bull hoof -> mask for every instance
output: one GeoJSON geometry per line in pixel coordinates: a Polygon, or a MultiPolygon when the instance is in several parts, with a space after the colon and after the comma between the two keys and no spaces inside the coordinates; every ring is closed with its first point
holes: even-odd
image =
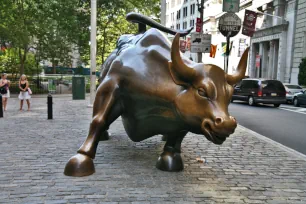
{"type": "Polygon", "coordinates": [[[99,140],[102,141],[110,140],[109,139],[109,135],[108,131],[104,131],[100,136],[99,140]]]}
{"type": "Polygon", "coordinates": [[[81,154],[76,154],[76,155],[70,158],[65,167],[64,174],[67,176],[79,177],[88,176],[94,173],[95,171],[95,169],[93,161],[91,158],[85,155],[81,154]]]}
{"type": "Polygon", "coordinates": [[[161,170],[164,171],[175,172],[182,171],[184,168],[183,162],[181,157],[180,153],[170,152],[163,152],[158,159],[157,164],[156,162],[156,167],[161,170]]]}

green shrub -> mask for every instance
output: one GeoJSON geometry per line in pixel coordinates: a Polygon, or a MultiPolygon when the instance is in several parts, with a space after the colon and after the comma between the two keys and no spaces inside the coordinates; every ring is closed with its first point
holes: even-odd
{"type": "Polygon", "coordinates": [[[298,82],[301,85],[306,85],[306,58],[303,58],[302,61],[299,66],[298,82]]]}

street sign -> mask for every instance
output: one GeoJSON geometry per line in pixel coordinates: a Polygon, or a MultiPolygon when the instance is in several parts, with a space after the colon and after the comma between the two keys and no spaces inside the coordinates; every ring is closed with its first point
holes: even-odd
{"type": "Polygon", "coordinates": [[[232,13],[226,13],[220,17],[218,28],[221,33],[226,37],[233,37],[238,34],[241,28],[241,19],[236,14],[232,13]]]}
{"type": "Polygon", "coordinates": [[[202,23],[201,18],[197,18],[196,23],[196,32],[201,32],[202,28],[202,23]]]}
{"type": "Polygon", "coordinates": [[[191,33],[191,52],[194,53],[200,53],[198,52],[206,53],[210,53],[211,43],[211,35],[209,34],[203,34],[195,33],[191,33]]]}
{"type": "Polygon", "coordinates": [[[247,36],[252,37],[255,31],[255,27],[257,18],[257,13],[253,11],[247,10],[245,10],[245,13],[243,25],[242,34],[247,36]]]}
{"type": "Polygon", "coordinates": [[[246,39],[239,39],[238,53],[238,57],[241,57],[244,52],[246,48],[246,39]]]}
{"type": "Polygon", "coordinates": [[[240,0],[223,0],[223,12],[233,12],[231,13],[239,12],[239,8],[240,0]]]}

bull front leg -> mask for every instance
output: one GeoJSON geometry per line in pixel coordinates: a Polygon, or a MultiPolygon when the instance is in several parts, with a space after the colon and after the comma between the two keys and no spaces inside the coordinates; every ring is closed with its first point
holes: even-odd
{"type": "Polygon", "coordinates": [[[174,172],[181,171],[185,168],[184,167],[183,161],[180,154],[181,152],[181,144],[187,132],[178,132],[180,133],[172,134],[167,134],[165,139],[167,139],[165,144],[163,153],[160,156],[156,164],[156,167],[161,170],[164,171],[174,172]]]}
{"type": "Polygon", "coordinates": [[[99,141],[108,139],[108,135],[107,130],[110,124],[120,116],[121,112],[121,107],[118,101],[118,86],[116,82],[112,79],[108,79],[99,86],[95,99],[93,110],[93,118],[90,126],[89,133],[85,141],[79,149],[76,155],[70,158],[65,167],[64,174],[68,176],[75,176],[77,177],[92,175],[95,171],[93,160],[95,157],[97,148],[99,141]]]}

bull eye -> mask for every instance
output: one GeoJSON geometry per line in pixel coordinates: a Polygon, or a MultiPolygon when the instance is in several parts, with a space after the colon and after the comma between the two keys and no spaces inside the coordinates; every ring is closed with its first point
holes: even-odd
{"type": "Polygon", "coordinates": [[[203,88],[199,88],[198,90],[198,94],[202,97],[208,98],[206,97],[208,97],[207,94],[203,88]]]}

